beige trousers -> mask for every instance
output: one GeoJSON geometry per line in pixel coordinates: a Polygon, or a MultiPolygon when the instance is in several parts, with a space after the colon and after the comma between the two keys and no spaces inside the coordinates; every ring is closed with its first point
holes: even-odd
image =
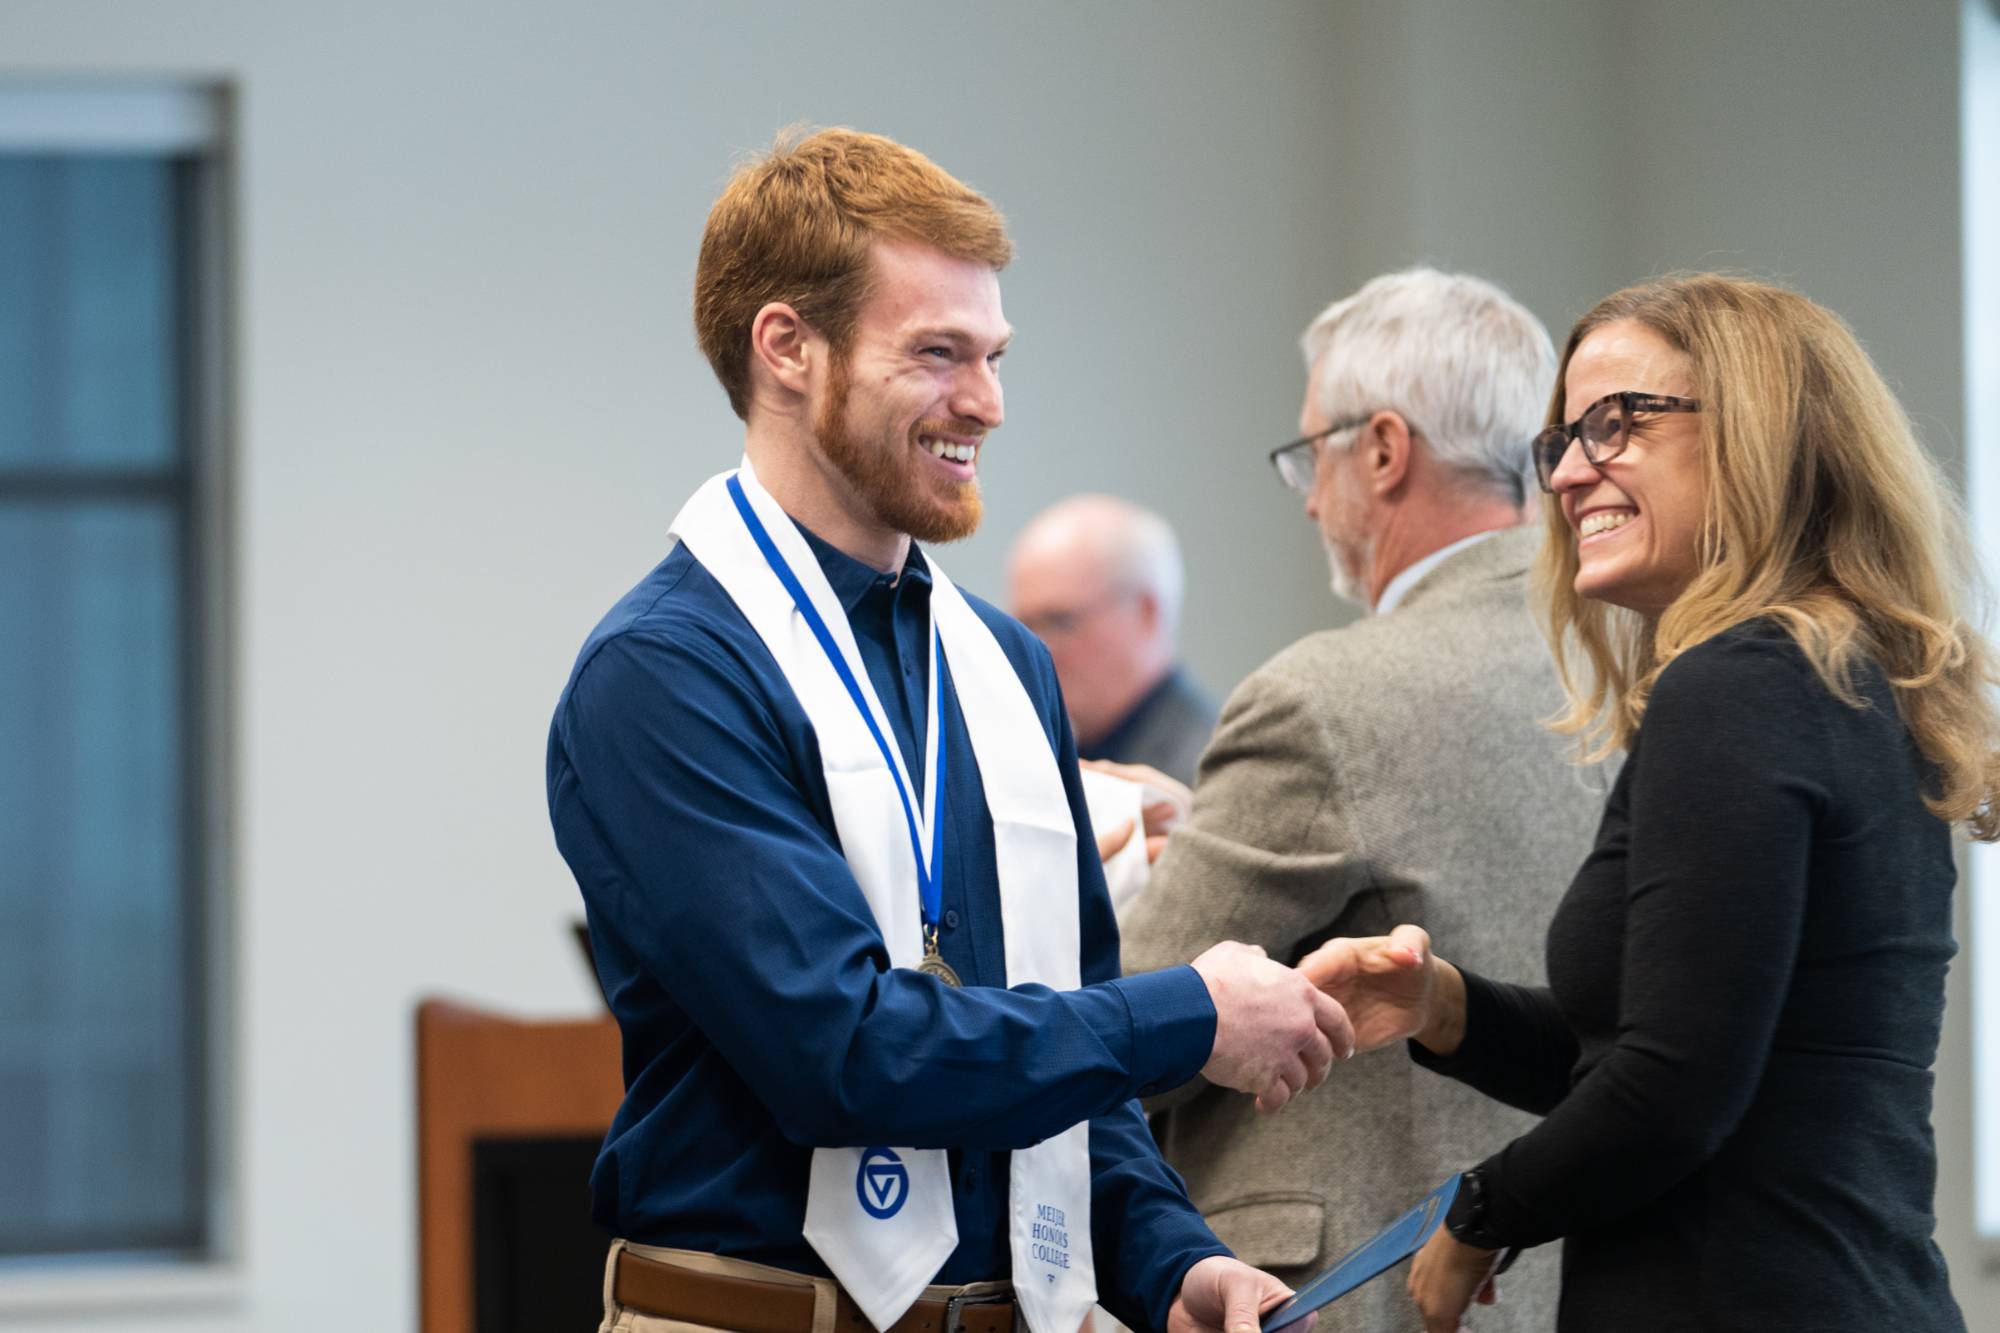
{"type": "MultiPolygon", "coordinates": [[[[736,1333],[731,1330],[639,1313],[618,1304],[613,1295],[613,1282],[618,1252],[627,1249],[645,1258],[696,1272],[749,1279],[789,1286],[812,1288],[815,1292],[814,1317],[811,1333],[835,1333],[837,1285],[832,1278],[817,1278],[767,1266],[699,1252],[634,1244],[621,1239],[614,1241],[607,1256],[603,1295],[605,1314],[598,1333],[736,1333]]],[[[927,1286],[919,1299],[941,1301],[960,1295],[1003,1295],[1012,1290],[1010,1282],[1000,1281],[958,1286],[927,1286]]]]}

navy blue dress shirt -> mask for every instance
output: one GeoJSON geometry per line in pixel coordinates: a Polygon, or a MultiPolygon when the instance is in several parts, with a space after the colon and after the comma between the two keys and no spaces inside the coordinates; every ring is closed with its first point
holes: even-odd
{"type": "MultiPolygon", "coordinates": [[[[813,728],[768,651],[715,578],[682,546],[621,600],[588,638],[556,709],[548,754],[547,789],[557,842],[583,892],[600,979],[621,1028],[626,1094],[592,1175],[595,1219],[608,1231],[638,1242],[712,1252],[817,1275],[827,1271],[802,1235],[811,1151],[818,1146],[949,1148],[959,1241],[936,1280],[956,1284],[1008,1276],[1008,1154],[1089,1119],[1094,1247],[1101,1302],[1127,1322],[1160,1327],[1188,1266],[1224,1252],[1158,1154],[1134,1098],[1174,1087],[1197,1074],[1213,1043],[1215,1016],[1204,983],[1189,967],[1120,979],[1116,928],[1088,820],[1065,712],[1047,651],[1017,622],[968,595],[1030,694],[1057,755],[1078,832],[1082,989],[1005,985],[1004,943],[992,825],[973,748],[944,662],[942,704],[950,766],[942,798],[941,954],[967,985],[956,991],[910,969],[892,969],[871,911],[840,850],[813,728]]],[[[843,608],[909,771],[922,774],[931,582],[914,549],[898,575],[882,575],[805,533],[843,608]]]]}

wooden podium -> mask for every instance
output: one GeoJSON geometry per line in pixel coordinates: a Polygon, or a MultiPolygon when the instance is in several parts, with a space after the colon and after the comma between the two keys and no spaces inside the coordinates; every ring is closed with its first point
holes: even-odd
{"type": "Polygon", "coordinates": [[[618,1030],[611,1017],[561,1022],[524,1021],[441,999],[428,999],[417,1007],[417,1056],[420,1300],[420,1333],[502,1333],[538,1325],[535,1285],[557,1279],[522,1270],[538,1264],[561,1269],[559,1304],[565,1312],[578,1302],[592,1322],[601,1310],[601,1276],[575,1294],[576,1268],[594,1251],[601,1275],[604,1238],[590,1224],[587,1203],[587,1165],[623,1097],[618,1030]]]}

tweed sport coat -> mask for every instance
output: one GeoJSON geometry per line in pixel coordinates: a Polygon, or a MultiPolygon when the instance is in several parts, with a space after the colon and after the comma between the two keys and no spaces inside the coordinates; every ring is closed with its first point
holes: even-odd
{"type": "MultiPolygon", "coordinates": [[[[1507,530],[1454,554],[1419,580],[1393,612],[1306,637],[1273,657],[1233,693],[1201,763],[1191,817],[1173,833],[1124,928],[1122,962],[1128,974],[1185,963],[1224,938],[1262,945],[1275,959],[1295,961],[1331,935],[1376,935],[1403,921],[1426,927],[1440,955],[1494,978],[1542,985],[1544,933],[1555,905],[1591,844],[1608,781],[1569,762],[1570,743],[1543,728],[1561,699],[1547,650],[1527,604],[1528,570],[1540,538],[1538,527],[1507,530]]],[[[1531,1125],[1531,1118],[1415,1066],[1398,1045],[1335,1067],[1327,1082],[1269,1118],[1256,1113],[1250,1098],[1199,1081],[1150,1103],[1162,1148],[1218,1236],[1246,1261],[1298,1285],[1398,1216],[1449,1174],[1472,1165],[1531,1125]]],[[[1527,1253],[1502,1281],[1503,1302],[1470,1321],[1483,1333],[1554,1327],[1558,1246],[1527,1253]]],[[[1380,1278],[1321,1311],[1322,1331],[1421,1330],[1399,1271],[1380,1278]]]]}

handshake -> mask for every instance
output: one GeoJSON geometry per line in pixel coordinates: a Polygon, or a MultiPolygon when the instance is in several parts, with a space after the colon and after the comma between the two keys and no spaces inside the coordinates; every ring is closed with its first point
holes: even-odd
{"type": "Polygon", "coordinates": [[[1457,975],[1430,954],[1428,934],[1413,926],[1401,926],[1389,936],[1362,939],[1332,938],[1293,969],[1270,959],[1263,948],[1230,941],[1216,944],[1191,964],[1205,982],[1218,1016],[1214,1044],[1201,1073],[1209,1082],[1254,1095],[1259,1111],[1270,1113],[1324,1081],[1334,1062],[1412,1035],[1438,1048],[1457,1045],[1455,1034],[1444,1041],[1430,1033],[1447,1025],[1435,1017],[1434,982],[1438,970],[1457,975]]]}
{"type": "MultiPolygon", "coordinates": [[[[1407,924],[1380,938],[1330,938],[1294,968],[1272,961],[1262,947],[1229,941],[1215,945],[1193,961],[1218,1015],[1211,1056],[1199,1072],[1210,1083],[1254,1095],[1259,1111],[1272,1113],[1325,1080],[1334,1062],[1415,1035],[1429,1027],[1433,968],[1427,933],[1407,924]]],[[[1082,768],[1143,788],[1148,795],[1142,807],[1147,862],[1159,857],[1170,829],[1188,814],[1193,796],[1184,785],[1148,766],[1089,760],[1082,768]]],[[[1109,864],[1134,836],[1136,821],[1129,820],[1098,838],[1099,855],[1109,864]]]]}
{"type": "Polygon", "coordinates": [[[1345,1060],[1355,1053],[1354,1029],[1343,1006],[1315,986],[1302,972],[1272,960],[1261,947],[1226,940],[1205,951],[1191,964],[1205,983],[1217,1014],[1214,1044],[1201,1076],[1213,1083],[1254,1095],[1259,1112],[1275,1112],[1299,1094],[1323,1083],[1335,1059],[1345,1060]]]}

